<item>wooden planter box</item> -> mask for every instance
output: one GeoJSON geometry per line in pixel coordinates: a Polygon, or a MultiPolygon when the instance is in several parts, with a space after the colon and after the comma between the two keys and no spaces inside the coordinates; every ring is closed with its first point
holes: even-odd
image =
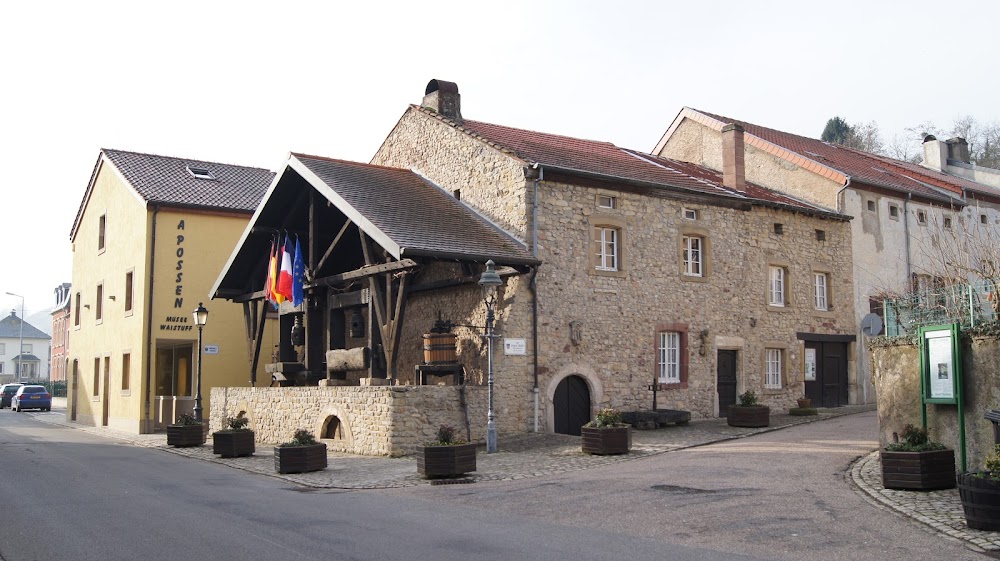
{"type": "Polygon", "coordinates": [[[920,490],[924,491],[954,488],[956,483],[954,450],[947,449],[921,452],[891,452],[883,450],[880,453],[882,472],[883,486],[888,489],[907,490],[920,490]]]}
{"type": "Polygon", "coordinates": [[[300,446],[277,446],[274,449],[275,469],[278,474],[311,472],[322,470],[327,467],[327,449],[326,444],[321,443],[316,445],[300,446]]]}
{"type": "Polygon", "coordinates": [[[255,451],[255,436],[253,431],[245,430],[239,430],[237,431],[218,431],[213,434],[213,453],[221,455],[221,457],[226,458],[249,456],[253,455],[255,451]]]}
{"type": "Polygon", "coordinates": [[[966,472],[957,475],[957,483],[964,512],[968,527],[974,529],[994,531],[1000,530],[1000,482],[987,477],[975,477],[975,474],[966,472]]]}
{"type": "Polygon", "coordinates": [[[420,446],[417,450],[417,468],[420,475],[426,478],[456,477],[477,470],[476,456],[476,446],[473,442],[468,444],[441,446],[420,446]]]}
{"type": "Polygon", "coordinates": [[[760,405],[750,406],[731,405],[728,409],[727,422],[729,426],[754,428],[765,427],[769,426],[769,407],[760,405]]]}
{"type": "Polygon", "coordinates": [[[623,427],[581,427],[582,445],[582,452],[597,455],[628,454],[631,447],[631,426],[623,427]]]}
{"type": "Polygon", "coordinates": [[[188,447],[199,446],[205,443],[204,425],[199,424],[197,425],[167,425],[167,445],[177,447],[188,447]]]}

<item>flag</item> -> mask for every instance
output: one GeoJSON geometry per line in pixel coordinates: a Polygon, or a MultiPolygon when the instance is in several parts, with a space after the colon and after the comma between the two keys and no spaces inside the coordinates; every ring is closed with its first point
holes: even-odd
{"type": "Polygon", "coordinates": [[[281,263],[277,278],[276,291],[285,300],[291,300],[293,295],[292,290],[292,250],[290,238],[286,234],[281,254],[281,263]]]}
{"type": "Polygon", "coordinates": [[[273,283],[275,259],[276,241],[272,239],[272,243],[267,264],[266,281],[264,287],[264,291],[265,301],[275,303],[274,297],[272,289],[273,283]]]}
{"type": "Polygon", "coordinates": [[[275,244],[269,263],[270,278],[269,291],[270,300],[275,304],[275,307],[284,300],[283,296],[277,291],[277,287],[280,253],[280,248],[275,244]]]}
{"type": "Polygon", "coordinates": [[[292,270],[292,301],[294,306],[299,306],[302,302],[304,298],[304,261],[298,236],[296,236],[293,265],[292,270]]]}

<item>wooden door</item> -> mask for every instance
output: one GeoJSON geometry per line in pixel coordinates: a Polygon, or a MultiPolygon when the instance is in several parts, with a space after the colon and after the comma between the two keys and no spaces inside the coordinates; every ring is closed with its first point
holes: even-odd
{"type": "Polygon", "coordinates": [[[727,417],[729,406],[735,404],[737,399],[737,368],[736,370],[737,351],[733,350],[718,350],[717,355],[717,380],[718,408],[720,417],[727,417]]]}
{"type": "Polygon", "coordinates": [[[822,347],[822,358],[821,362],[822,370],[823,400],[823,407],[839,407],[848,404],[847,363],[846,344],[823,342],[822,347]]]}
{"type": "Polygon", "coordinates": [[[563,379],[558,385],[553,398],[554,416],[554,432],[578,436],[581,435],[581,427],[591,420],[591,403],[589,391],[585,380],[579,376],[571,375],[563,379]]]}

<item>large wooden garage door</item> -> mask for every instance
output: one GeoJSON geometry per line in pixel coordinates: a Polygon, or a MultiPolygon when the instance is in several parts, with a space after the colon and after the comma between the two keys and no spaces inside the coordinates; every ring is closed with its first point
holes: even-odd
{"type": "Polygon", "coordinates": [[[562,434],[581,436],[581,427],[591,420],[590,414],[591,406],[589,390],[584,379],[578,376],[572,375],[563,379],[557,386],[553,400],[554,410],[554,432],[562,434]]]}

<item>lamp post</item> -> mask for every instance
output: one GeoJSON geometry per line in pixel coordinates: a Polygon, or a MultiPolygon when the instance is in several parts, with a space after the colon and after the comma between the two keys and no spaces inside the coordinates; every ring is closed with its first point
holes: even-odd
{"type": "Polygon", "coordinates": [[[194,321],[198,328],[198,361],[196,383],[196,391],[194,411],[195,418],[198,422],[202,422],[201,387],[202,377],[203,327],[206,325],[208,317],[208,311],[200,301],[199,306],[193,312],[194,321]]]}
{"type": "Polygon", "coordinates": [[[487,432],[487,453],[495,453],[497,449],[497,437],[494,408],[494,378],[493,351],[495,308],[497,303],[499,287],[504,283],[495,270],[495,263],[489,259],[486,264],[486,269],[482,272],[479,284],[482,288],[484,302],[486,306],[486,337],[488,341],[488,392],[489,402],[487,432]]]}
{"type": "Polygon", "coordinates": [[[18,359],[16,371],[17,371],[17,379],[19,379],[23,376],[21,372],[24,359],[23,354],[23,336],[24,314],[24,297],[20,295],[10,292],[6,292],[7,295],[15,296],[21,299],[21,315],[20,320],[19,343],[18,359]]]}

